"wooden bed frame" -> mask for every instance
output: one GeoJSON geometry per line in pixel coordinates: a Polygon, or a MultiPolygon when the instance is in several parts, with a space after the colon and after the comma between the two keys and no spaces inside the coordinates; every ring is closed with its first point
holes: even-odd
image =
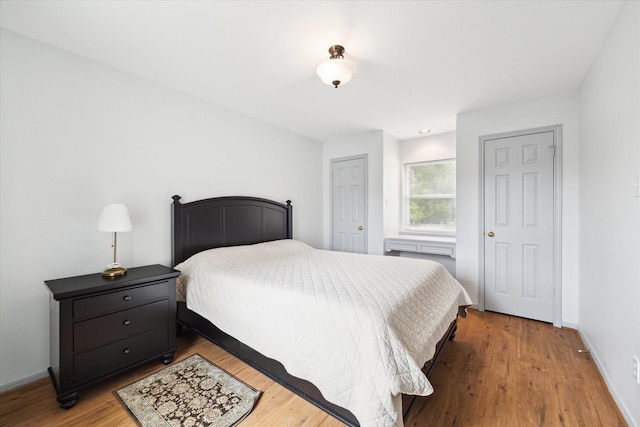
{"type": "MultiPolygon", "coordinates": [[[[176,195],[173,199],[172,210],[172,266],[176,265],[197,253],[212,248],[252,244],[269,241],[293,238],[291,201],[284,204],[265,199],[250,197],[225,197],[205,199],[184,204],[180,202],[181,197],[176,195]]],[[[177,314],[179,325],[192,328],[203,336],[295,393],[304,398],[349,426],[359,426],[357,419],[350,411],[325,400],[319,390],[310,382],[290,375],[280,362],[266,357],[245,344],[226,334],[206,319],[186,308],[185,302],[179,302],[177,314]]],[[[454,338],[457,325],[455,319],[438,344],[434,358],[426,364],[422,371],[428,376],[445,343],[454,338]]],[[[416,396],[403,396],[403,414],[405,419],[413,404],[416,396]]]]}

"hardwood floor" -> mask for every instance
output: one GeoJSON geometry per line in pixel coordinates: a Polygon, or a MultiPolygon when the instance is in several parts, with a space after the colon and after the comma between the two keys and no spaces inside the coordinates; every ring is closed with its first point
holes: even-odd
{"type": "Polygon", "coordinates": [[[405,426],[506,426],[627,426],[625,421],[614,402],[590,355],[577,352],[585,346],[576,330],[568,328],[558,329],[549,324],[495,313],[469,310],[468,318],[460,320],[455,340],[445,347],[431,378],[435,393],[426,398],[419,398],[420,402],[405,422],[405,426]]]}
{"type": "MultiPolygon", "coordinates": [[[[590,356],[576,351],[584,346],[576,331],[568,328],[558,329],[548,324],[494,313],[470,310],[467,319],[460,319],[456,339],[446,346],[431,379],[435,392],[432,396],[419,398],[405,425],[414,427],[431,426],[608,426],[626,426],[590,356]]],[[[83,390],[78,403],[70,410],[59,409],[48,377],[33,383],[0,395],[0,426],[133,426],[137,425],[113,394],[115,390],[163,368],[160,362],[150,362],[124,374],[83,390]]],[[[178,339],[179,349],[174,360],[180,360],[196,352],[264,392],[252,413],[241,423],[243,427],[341,426],[341,423],[193,332],[187,332],[178,339]]]]}

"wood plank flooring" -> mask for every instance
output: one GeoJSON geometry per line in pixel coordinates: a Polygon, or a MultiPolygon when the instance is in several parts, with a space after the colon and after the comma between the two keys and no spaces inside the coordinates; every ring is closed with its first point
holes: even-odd
{"type": "MultiPolygon", "coordinates": [[[[576,331],[568,328],[558,329],[548,324],[494,313],[469,310],[468,318],[460,319],[456,338],[446,346],[430,378],[436,392],[432,396],[419,398],[405,424],[410,427],[439,426],[519,427],[526,426],[626,426],[590,356],[576,351],[584,346],[576,331]]],[[[0,395],[0,426],[136,426],[135,422],[115,397],[114,391],[163,368],[163,364],[153,361],[121,375],[85,389],[81,392],[79,402],[70,410],[59,409],[49,379],[43,379],[0,395]]],[[[178,339],[179,349],[174,360],[181,360],[196,352],[264,392],[254,410],[241,425],[247,427],[343,426],[340,422],[196,334],[189,331],[178,339]]]]}

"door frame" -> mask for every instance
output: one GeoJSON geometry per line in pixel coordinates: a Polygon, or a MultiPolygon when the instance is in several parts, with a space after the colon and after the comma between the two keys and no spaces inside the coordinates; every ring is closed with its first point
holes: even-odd
{"type": "Polygon", "coordinates": [[[552,131],[555,149],[553,164],[553,229],[553,323],[554,327],[562,327],[562,124],[550,126],[479,136],[479,193],[480,197],[479,212],[479,265],[478,288],[478,310],[485,311],[485,259],[484,240],[486,231],[484,227],[485,216],[484,212],[485,204],[485,170],[484,166],[485,148],[485,141],[490,140],[552,131]]]}
{"type": "Polygon", "coordinates": [[[329,170],[330,176],[329,206],[330,218],[329,230],[330,234],[329,247],[333,251],[333,235],[334,237],[333,228],[334,224],[333,211],[333,193],[334,189],[333,185],[334,181],[333,176],[333,171],[334,163],[345,161],[361,159],[364,161],[364,202],[363,219],[365,232],[364,235],[364,242],[365,254],[369,254],[368,247],[368,153],[363,154],[330,159],[330,166],[329,170]]]}

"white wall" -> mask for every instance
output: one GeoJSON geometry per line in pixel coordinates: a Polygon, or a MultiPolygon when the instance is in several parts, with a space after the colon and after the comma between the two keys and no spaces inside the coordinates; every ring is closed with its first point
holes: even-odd
{"type": "Polygon", "coordinates": [[[625,4],[609,36],[580,88],[580,237],[580,281],[579,328],[618,402],[632,425],[640,426],[640,386],[632,378],[632,355],[640,357],[640,201],[637,186],[640,176],[640,3],[630,1],[625,4]]]}
{"type": "Polygon", "coordinates": [[[479,203],[480,199],[479,152],[479,137],[491,134],[561,124],[563,149],[562,184],[562,322],[567,325],[575,326],[578,322],[578,222],[578,129],[578,91],[573,91],[514,104],[459,114],[457,120],[457,219],[456,270],[457,278],[468,291],[475,304],[478,302],[479,243],[481,233],[479,203]]]}
{"type": "Polygon", "coordinates": [[[400,215],[400,208],[402,187],[402,169],[400,159],[400,141],[388,134],[383,132],[383,186],[384,190],[383,199],[383,236],[396,235],[399,231],[401,218],[400,215]]]}
{"type": "Polygon", "coordinates": [[[118,258],[126,267],[170,262],[170,196],[180,194],[186,202],[213,196],[249,195],[294,202],[294,236],[314,246],[322,245],[322,144],[154,84],[119,71],[3,30],[0,36],[0,110],[2,123],[0,136],[0,386],[43,373],[49,365],[49,344],[48,293],[43,280],[101,271],[111,259],[111,234],[96,231],[97,219],[104,204],[119,201],[129,206],[134,230],[119,235],[118,258]]]}
{"type": "Polygon", "coordinates": [[[448,132],[439,134],[406,140],[400,141],[400,162],[403,164],[437,160],[456,159],[456,132],[448,132]]]}
{"type": "Polygon", "coordinates": [[[331,174],[330,161],[335,159],[366,154],[368,158],[368,189],[367,194],[368,224],[367,245],[369,254],[382,254],[384,247],[384,218],[383,199],[384,195],[383,170],[383,151],[384,131],[371,131],[356,135],[323,142],[323,179],[324,187],[323,192],[324,210],[324,248],[329,249],[331,245],[331,187],[331,174]]]}

